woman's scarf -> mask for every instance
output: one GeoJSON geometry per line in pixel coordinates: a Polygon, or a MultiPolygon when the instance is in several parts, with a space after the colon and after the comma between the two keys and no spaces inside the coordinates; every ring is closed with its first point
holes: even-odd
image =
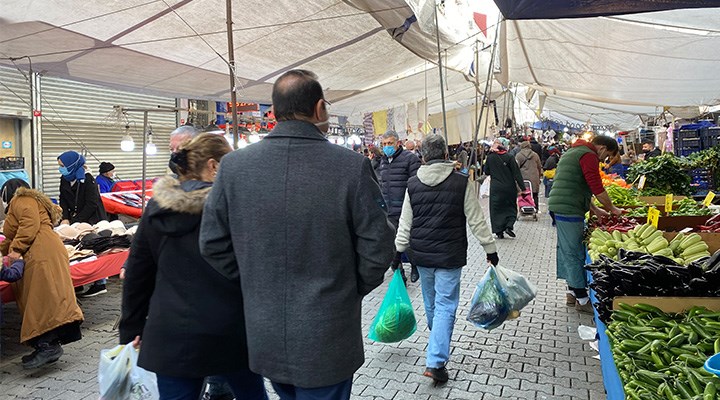
{"type": "Polygon", "coordinates": [[[86,172],[84,167],[86,162],[85,157],[74,151],[66,151],[59,156],[58,158],[67,170],[67,174],[63,174],[63,178],[70,182],[77,180],[84,184],[86,172]]]}

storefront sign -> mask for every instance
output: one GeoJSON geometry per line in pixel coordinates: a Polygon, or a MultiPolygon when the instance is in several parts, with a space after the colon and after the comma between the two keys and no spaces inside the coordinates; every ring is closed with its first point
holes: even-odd
{"type": "MultiPolygon", "coordinates": [[[[236,102],[236,108],[237,112],[250,112],[259,111],[259,105],[260,104],[256,103],[236,102]]],[[[227,111],[230,112],[232,111],[232,103],[228,102],[227,105],[227,111]]]]}

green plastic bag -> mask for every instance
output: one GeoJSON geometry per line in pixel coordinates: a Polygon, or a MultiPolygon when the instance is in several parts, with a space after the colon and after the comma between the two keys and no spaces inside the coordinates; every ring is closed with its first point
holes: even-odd
{"type": "Polygon", "coordinates": [[[380,309],[371,326],[369,332],[368,337],[372,340],[379,342],[388,343],[398,342],[411,336],[416,330],[416,321],[414,311],[407,292],[400,270],[398,269],[394,274],[382,303],[380,309]]]}

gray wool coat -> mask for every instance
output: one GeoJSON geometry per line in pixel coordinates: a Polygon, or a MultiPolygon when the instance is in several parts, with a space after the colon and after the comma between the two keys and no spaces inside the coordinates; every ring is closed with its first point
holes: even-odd
{"type": "Polygon", "coordinates": [[[200,249],[205,258],[216,270],[230,278],[240,278],[243,293],[250,369],[276,382],[309,388],[333,385],[351,378],[364,361],[363,336],[361,329],[361,303],[364,296],[380,285],[394,255],[394,230],[387,220],[386,206],[369,160],[358,154],[329,142],[313,124],[301,121],[282,121],[262,141],[225,156],[204,210],[200,236],[200,249]]]}

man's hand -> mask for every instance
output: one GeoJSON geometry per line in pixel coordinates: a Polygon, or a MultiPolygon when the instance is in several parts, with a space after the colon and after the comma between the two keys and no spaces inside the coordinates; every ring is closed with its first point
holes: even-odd
{"type": "Polygon", "coordinates": [[[609,211],[611,213],[616,216],[620,216],[623,212],[623,210],[617,207],[613,206],[609,211]]]}
{"type": "Polygon", "coordinates": [[[119,276],[120,279],[123,280],[125,279],[125,268],[121,268],[119,276]]]}
{"type": "Polygon", "coordinates": [[[137,337],[133,340],[132,345],[135,349],[139,349],[141,345],[141,340],[140,336],[135,336],[137,337]]]}
{"type": "Polygon", "coordinates": [[[493,266],[497,266],[499,262],[499,258],[497,254],[498,253],[491,253],[487,254],[487,261],[490,262],[493,266]]]}
{"type": "Polygon", "coordinates": [[[59,223],[62,225],[70,225],[70,221],[66,219],[64,219],[59,223]]]}

